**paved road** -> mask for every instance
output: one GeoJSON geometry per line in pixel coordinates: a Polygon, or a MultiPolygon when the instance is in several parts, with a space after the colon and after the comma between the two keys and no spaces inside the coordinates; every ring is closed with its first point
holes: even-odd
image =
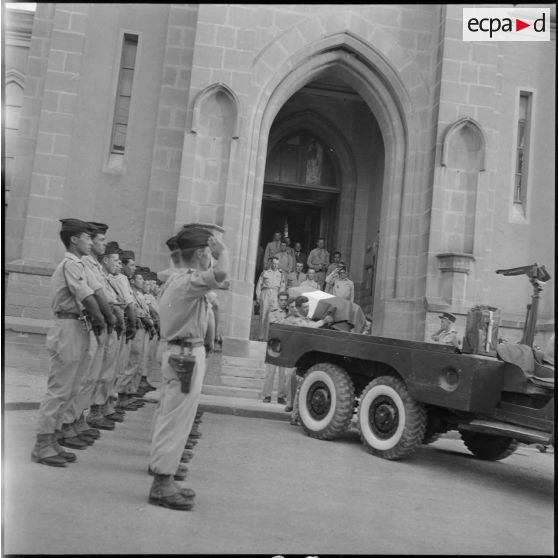
{"type": "Polygon", "coordinates": [[[300,429],[279,421],[205,413],[201,438],[191,462],[188,483],[198,494],[193,512],[176,512],[146,504],[151,478],[146,474],[150,420],[154,406],[147,405],[110,433],[105,433],[90,450],[79,452],[79,462],[61,470],[32,463],[28,456],[34,440],[35,411],[7,411],[4,415],[5,452],[4,491],[4,553],[9,554],[119,553],[308,554],[542,554],[553,555],[554,454],[544,454],[525,446],[504,462],[482,462],[472,457],[457,439],[445,438],[423,449],[409,462],[388,462],[365,453],[355,433],[350,432],[339,442],[323,442],[307,438],[300,429]]]}

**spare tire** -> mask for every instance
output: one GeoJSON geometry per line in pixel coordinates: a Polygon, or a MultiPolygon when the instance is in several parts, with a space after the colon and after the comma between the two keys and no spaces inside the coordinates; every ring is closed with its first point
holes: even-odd
{"type": "Polygon", "coordinates": [[[480,459],[494,461],[503,459],[514,453],[519,444],[517,440],[512,438],[489,434],[460,430],[459,432],[464,443],[471,453],[480,459]]]}

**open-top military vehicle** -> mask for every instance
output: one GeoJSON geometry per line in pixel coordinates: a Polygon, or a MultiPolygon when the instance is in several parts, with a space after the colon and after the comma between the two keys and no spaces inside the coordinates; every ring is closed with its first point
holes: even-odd
{"type": "MultiPolygon", "coordinates": [[[[409,457],[421,444],[431,443],[448,430],[458,430],[467,448],[478,458],[497,461],[512,454],[520,443],[549,445],[554,443],[554,368],[531,345],[506,343],[500,344],[498,354],[467,354],[452,346],[364,335],[351,332],[271,324],[265,362],[285,367],[294,367],[303,380],[299,388],[298,412],[303,428],[310,437],[326,440],[337,439],[349,428],[355,412],[361,439],[366,449],[375,455],[392,460],[409,457]]],[[[542,279],[549,280],[545,269],[534,264],[530,277],[537,297],[542,279]]],[[[532,304],[526,325],[527,336],[536,316],[536,306],[532,304]]]]}

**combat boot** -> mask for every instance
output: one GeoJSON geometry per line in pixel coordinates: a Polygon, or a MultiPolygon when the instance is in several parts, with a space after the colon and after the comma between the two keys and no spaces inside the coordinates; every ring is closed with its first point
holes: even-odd
{"type": "MultiPolygon", "coordinates": [[[[179,466],[176,471],[173,477],[175,480],[182,481],[186,479],[188,469],[185,465],[179,464],[179,466]]],[[[152,476],[156,475],[155,474],[151,469],[149,466],[148,470],[148,474],[152,476]]]]}
{"type": "Polygon", "coordinates": [[[202,437],[202,433],[199,430],[197,425],[195,424],[194,424],[189,435],[189,439],[198,439],[202,437]]]}
{"type": "Polygon", "coordinates": [[[174,482],[170,475],[162,475],[156,474],[151,487],[148,501],[152,504],[157,505],[171,509],[186,511],[192,509],[194,505],[194,491],[189,491],[187,493],[174,482]]]}
{"type": "Polygon", "coordinates": [[[197,443],[197,440],[193,440],[189,439],[188,440],[185,446],[186,449],[193,449],[197,443]]]}
{"type": "Polygon", "coordinates": [[[180,457],[180,462],[187,463],[193,458],[194,454],[194,452],[193,451],[189,449],[185,449],[182,454],[181,459],[180,457]]]}
{"type": "Polygon", "coordinates": [[[66,467],[67,460],[59,454],[53,444],[55,442],[53,434],[38,434],[37,437],[36,442],[31,454],[31,460],[34,462],[56,467],[66,467]]]}
{"type": "Polygon", "coordinates": [[[88,443],[83,440],[79,438],[76,432],[73,428],[71,424],[64,424],[62,427],[62,435],[58,442],[62,446],[69,447],[73,449],[85,449],[88,447],[88,443]]]}
{"type": "Polygon", "coordinates": [[[77,459],[77,455],[72,452],[68,452],[63,449],[58,443],[55,435],[53,435],[52,445],[57,452],[59,456],[66,460],[66,462],[71,463],[75,462],[77,459]]]}
{"type": "Polygon", "coordinates": [[[94,439],[94,440],[100,438],[100,432],[99,430],[88,425],[84,417],[83,412],[79,419],[74,422],[72,426],[78,435],[79,436],[85,435],[86,437],[94,439]]]}
{"type": "Polygon", "coordinates": [[[100,409],[99,405],[93,405],[90,407],[90,411],[86,420],[87,424],[92,427],[103,430],[114,430],[115,426],[114,422],[107,419],[100,413],[100,409]]]}

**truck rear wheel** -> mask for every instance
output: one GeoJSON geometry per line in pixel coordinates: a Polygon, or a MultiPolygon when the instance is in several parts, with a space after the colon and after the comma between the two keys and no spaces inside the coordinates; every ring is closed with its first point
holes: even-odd
{"type": "Polygon", "coordinates": [[[299,418],[306,433],[311,437],[326,440],[333,440],[341,436],[348,428],[354,412],[354,386],[347,372],[337,365],[326,363],[318,363],[309,368],[304,377],[300,387],[298,403],[299,418]]]}
{"type": "Polygon", "coordinates": [[[471,453],[480,459],[494,461],[503,459],[514,453],[518,446],[518,441],[513,438],[481,433],[460,430],[461,437],[465,445],[471,453]]]}
{"type": "Polygon", "coordinates": [[[404,383],[396,377],[390,376],[381,376],[370,382],[361,395],[358,421],[361,439],[366,449],[374,455],[391,460],[396,460],[408,457],[420,446],[423,441],[426,425],[426,411],[423,405],[417,402],[410,396],[404,383]]]}

